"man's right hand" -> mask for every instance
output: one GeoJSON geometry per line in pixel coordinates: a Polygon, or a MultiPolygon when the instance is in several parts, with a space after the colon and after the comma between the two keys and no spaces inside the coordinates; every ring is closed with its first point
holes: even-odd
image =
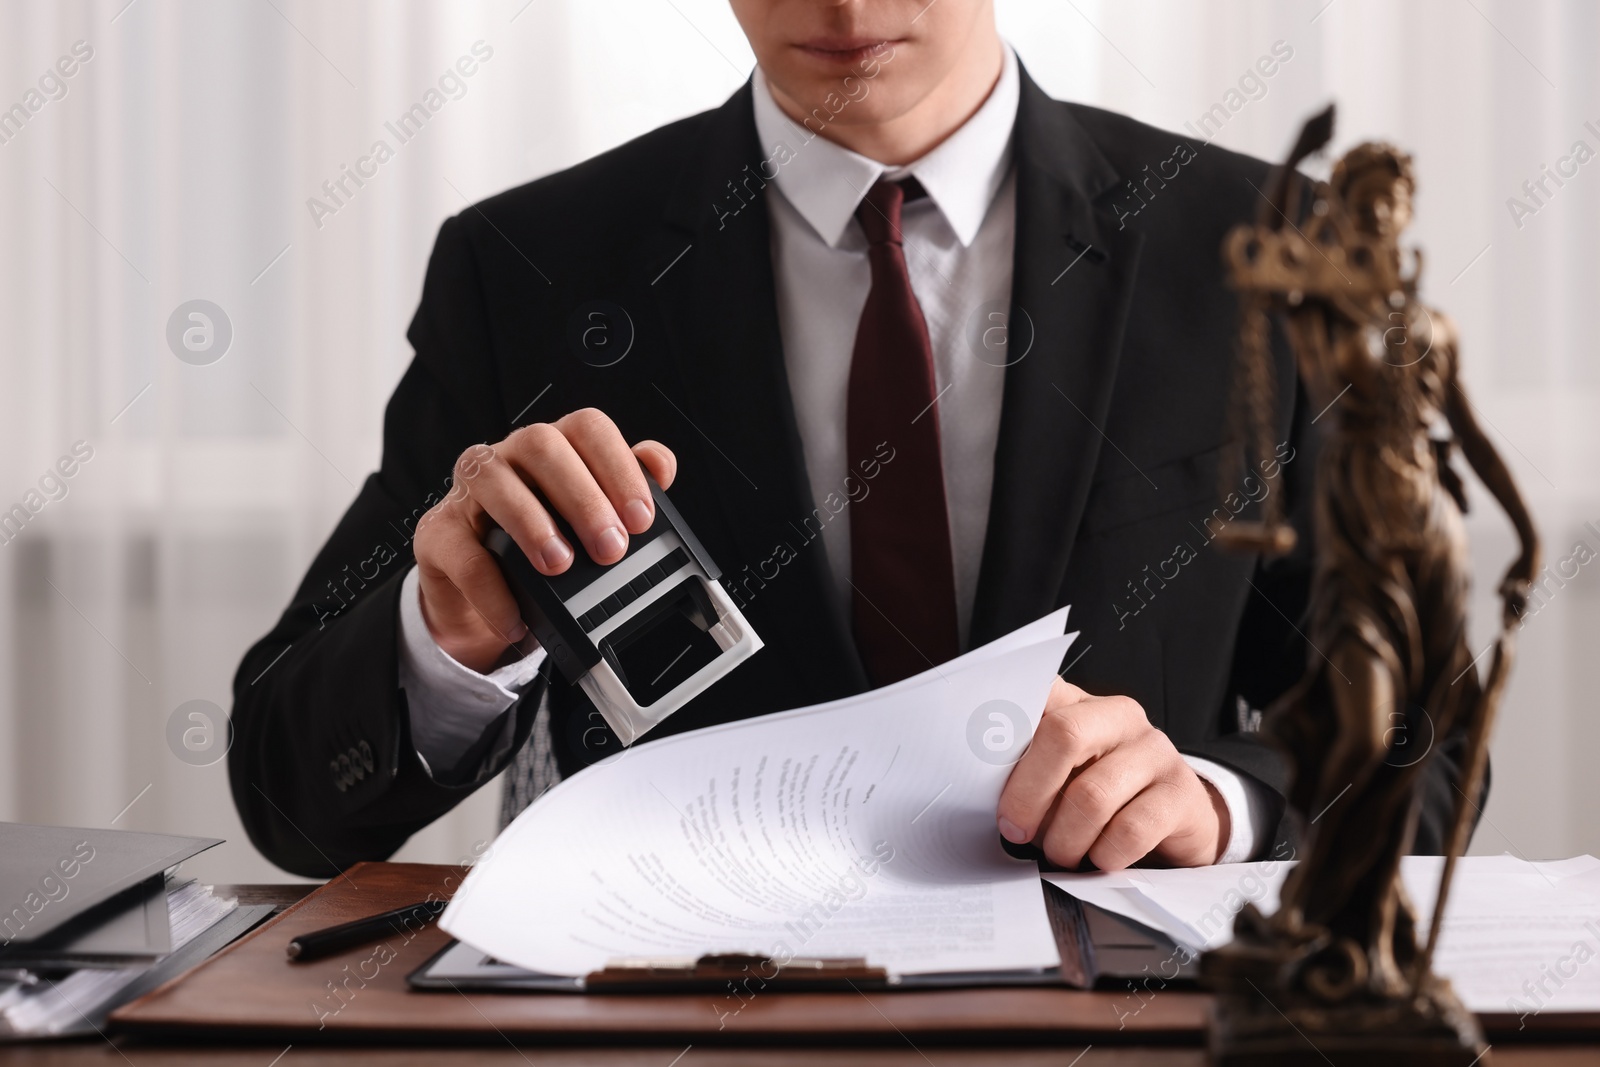
{"type": "Polygon", "coordinates": [[[438,646],[462,665],[485,674],[529,632],[494,557],[481,543],[491,518],[513,538],[537,571],[552,576],[566,571],[574,552],[532,490],[534,486],[577,534],[587,555],[598,564],[616,563],[626,553],[628,535],[645,532],[655,519],[655,508],[641,462],[662,489],[669,487],[676,473],[676,456],[661,443],[645,440],[630,447],[610,418],[593,408],[576,411],[554,422],[523,426],[496,444],[469,447],[456,462],[451,492],[418,522],[415,544],[422,615],[438,646]]]}

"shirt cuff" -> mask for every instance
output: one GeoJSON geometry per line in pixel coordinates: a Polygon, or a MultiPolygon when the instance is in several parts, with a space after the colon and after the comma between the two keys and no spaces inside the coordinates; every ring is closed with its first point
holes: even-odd
{"type": "Polygon", "coordinates": [[[455,767],[467,752],[518,698],[521,690],[533,680],[546,656],[541,647],[519,660],[485,675],[466,667],[445,653],[433,638],[421,613],[419,574],[414,567],[404,578],[400,598],[399,641],[399,681],[406,694],[413,746],[430,774],[455,767]]]}
{"type": "Polygon", "coordinates": [[[1246,862],[1252,858],[1269,838],[1273,828],[1270,822],[1273,812],[1270,793],[1267,787],[1215,762],[1196,756],[1184,755],[1185,761],[1196,774],[1215,788],[1223,800],[1230,817],[1231,828],[1229,841],[1217,860],[1217,864],[1246,862]]]}

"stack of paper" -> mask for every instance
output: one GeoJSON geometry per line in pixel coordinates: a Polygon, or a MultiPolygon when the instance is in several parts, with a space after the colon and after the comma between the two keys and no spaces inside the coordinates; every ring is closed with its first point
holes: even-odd
{"type": "MultiPolygon", "coordinates": [[[[127,998],[124,993],[152,968],[149,961],[114,967],[98,966],[80,967],[64,974],[47,971],[14,973],[13,980],[0,988],[0,1037],[41,1037],[83,1032],[95,1018],[102,1018],[106,1010],[127,998]]],[[[211,887],[188,881],[163,894],[159,903],[168,916],[172,951],[181,950],[237,908],[236,900],[214,896],[211,887]]]]}
{"type": "MultiPolygon", "coordinates": [[[[1469,1009],[1481,1012],[1539,1013],[1546,1011],[1600,1010],[1600,861],[1591,856],[1537,864],[1508,855],[1462,858],[1455,873],[1436,956],[1436,970],[1449,978],[1469,1009]]],[[[1219,947],[1231,940],[1234,914],[1248,901],[1268,915],[1277,909],[1279,891],[1292,863],[1271,860],[1188,870],[1131,870],[1113,873],[1048,873],[1046,879],[1079,899],[1157,929],[1193,951],[1219,947]]],[[[1402,877],[1425,932],[1430,923],[1443,862],[1441,857],[1408,857],[1402,860],[1402,877]]]]}
{"type": "Polygon", "coordinates": [[[120,831],[0,823],[0,1041],[94,1032],[112,1008],[190,966],[264,917],[267,907],[238,909],[234,900],[215,897],[209,887],[173,879],[178,863],[219,842],[209,839],[120,831]]]}
{"type": "Polygon", "coordinates": [[[1040,970],[1059,964],[1036,865],[1006,856],[996,829],[996,804],[1012,765],[1026,747],[1072,635],[1064,635],[1065,609],[987,646],[909,680],[852,699],[649,741],[563,781],[515,820],[472,871],[439,922],[447,932],[499,960],[545,974],[581,976],[620,958],[694,957],[707,952],[751,952],[773,957],[862,957],[895,975],[1040,970]]]}

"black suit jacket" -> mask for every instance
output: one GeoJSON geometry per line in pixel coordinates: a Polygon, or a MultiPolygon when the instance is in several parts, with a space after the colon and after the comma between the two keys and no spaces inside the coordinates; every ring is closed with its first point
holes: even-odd
{"type": "MultiPolygon", "coordinates": [[[[383,857],[494,774],[526,739],[540,695],[549,687],[557,760],[567,774],[594,758],[597,716],[577,689],[543,677],[456,768],[424,769],[413,749],[397,673],[397,601],[416,519],[448,490],[452,462],[468,447],[588,405],[607,411],[627,437],[662,440],[681,460],[672,498],[738,592],[765,649],[675,715],[657,735],[847,696],[867,687],[817,527],[782,356],[757,139],[748,84],[719,109],[671,124],[588,162],[477,204],[442,226],[409,338],[417,354],[387,406],[383,459],[327,542],[276,628],[248,653],[235,680],[232,792],[254,844],[278,865],[305,875],[327,875],[358,860],[383,857]],[[624,359],[599,367],[579,341],[594,301],[606,301],[624,359]]],[[[1261,709],[1300,675],[1308,653],[1296,628],[1308,591],[1307,552],[1269,564],[1209,545],[1214,529],[1260,491],[1231,442],[1226,419],[1237,312],[1218,259],[1224,233],[1255,215],[1268,166],[1104,111],[1051,100],[1024,74],[1014,143],[1017,207],[1011,331],[991,508],[970,634],[974,647],[1069,602],[1078,638],[1064,676],[1090,692],[1130,694],[1183,751],[1205,755],[1284,792],[1282,761],[1240,726],[1242,705],[1261,709]],[[1218,493],[1231,470],[1237,496],[1218,493]]],[[[1287,499],[1307,547],[1306,489],[1314,464],[1293,363],[1279,345],[1277,422],[1287,499]]],[[[1450,808],[1458,742],[1448,738],[1426,786],[1418,848],[1437,849],[1450,808]]]]}

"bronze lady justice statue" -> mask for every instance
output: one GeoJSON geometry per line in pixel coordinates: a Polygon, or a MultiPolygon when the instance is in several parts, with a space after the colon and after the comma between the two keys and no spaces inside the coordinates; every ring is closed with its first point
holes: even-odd
{"type": "MultiPolygon", "coordinates": [[[[1305,1036],[1326,1052],[1394,1050],[1410,1062],[1466,1062],[1482,1048],[1475,1022],[1429,966],[1449,881],[1480,800],[1489,728],[1511,660],[1513,633],[1539,562],[1536,533],[1512,478],[1478,423],[1458,375],[1457,339],[1452,323],[1417,300],[1418,267],[1404,277],[1399,238],[1410,219],[1414,179],[1409,156],[1384,143],[1361,144],[1338,161],[1328,184],[1313,184],[1309,216],[1298,226],[1288,221],[1301,199],[1296,165],[1332,137],[1332,109],[1308,123],[1256,226],[1235,229],[1223,253],[1243,307],[1240,383],[1253,445],[1262,448],[1271,364],[1265,351],[1269,312],[1280,313],[1322,435],[1314,494],[1314,563],[1307,674],[1269,711],[1263,729],[1291,758],[1293,808],[1311,820],[1305,852],[1282,890],[1280,910],[1268,919],[1249,906],[1236,919],[1235,941],[1202,964],[1220,993],[1213,1049],[1223,1061],[1245,1052],[1306,1055],[1305,1036]],[[1399,858],[1410,850],[1415,824],[1415,790],[1427,759],[1394,744],[1400,738],[1420,748],[1458,728],[1469,737],[1467,761],[1432,930],[1424,941],[1399,877],[1399,858]],[[1467,499],[1449,461],[1453,443],[1511,519],[1522,548],[1500,585],[1503,625],[1483,684],[1467,639],[1466,612],[1470,570],[1462,518],[1467,499]]],[[[1231,540],[1256,549],[1282,552],[1294,538],[1272,508],[1260,524],[1240,527],[1231,540]]]]}

